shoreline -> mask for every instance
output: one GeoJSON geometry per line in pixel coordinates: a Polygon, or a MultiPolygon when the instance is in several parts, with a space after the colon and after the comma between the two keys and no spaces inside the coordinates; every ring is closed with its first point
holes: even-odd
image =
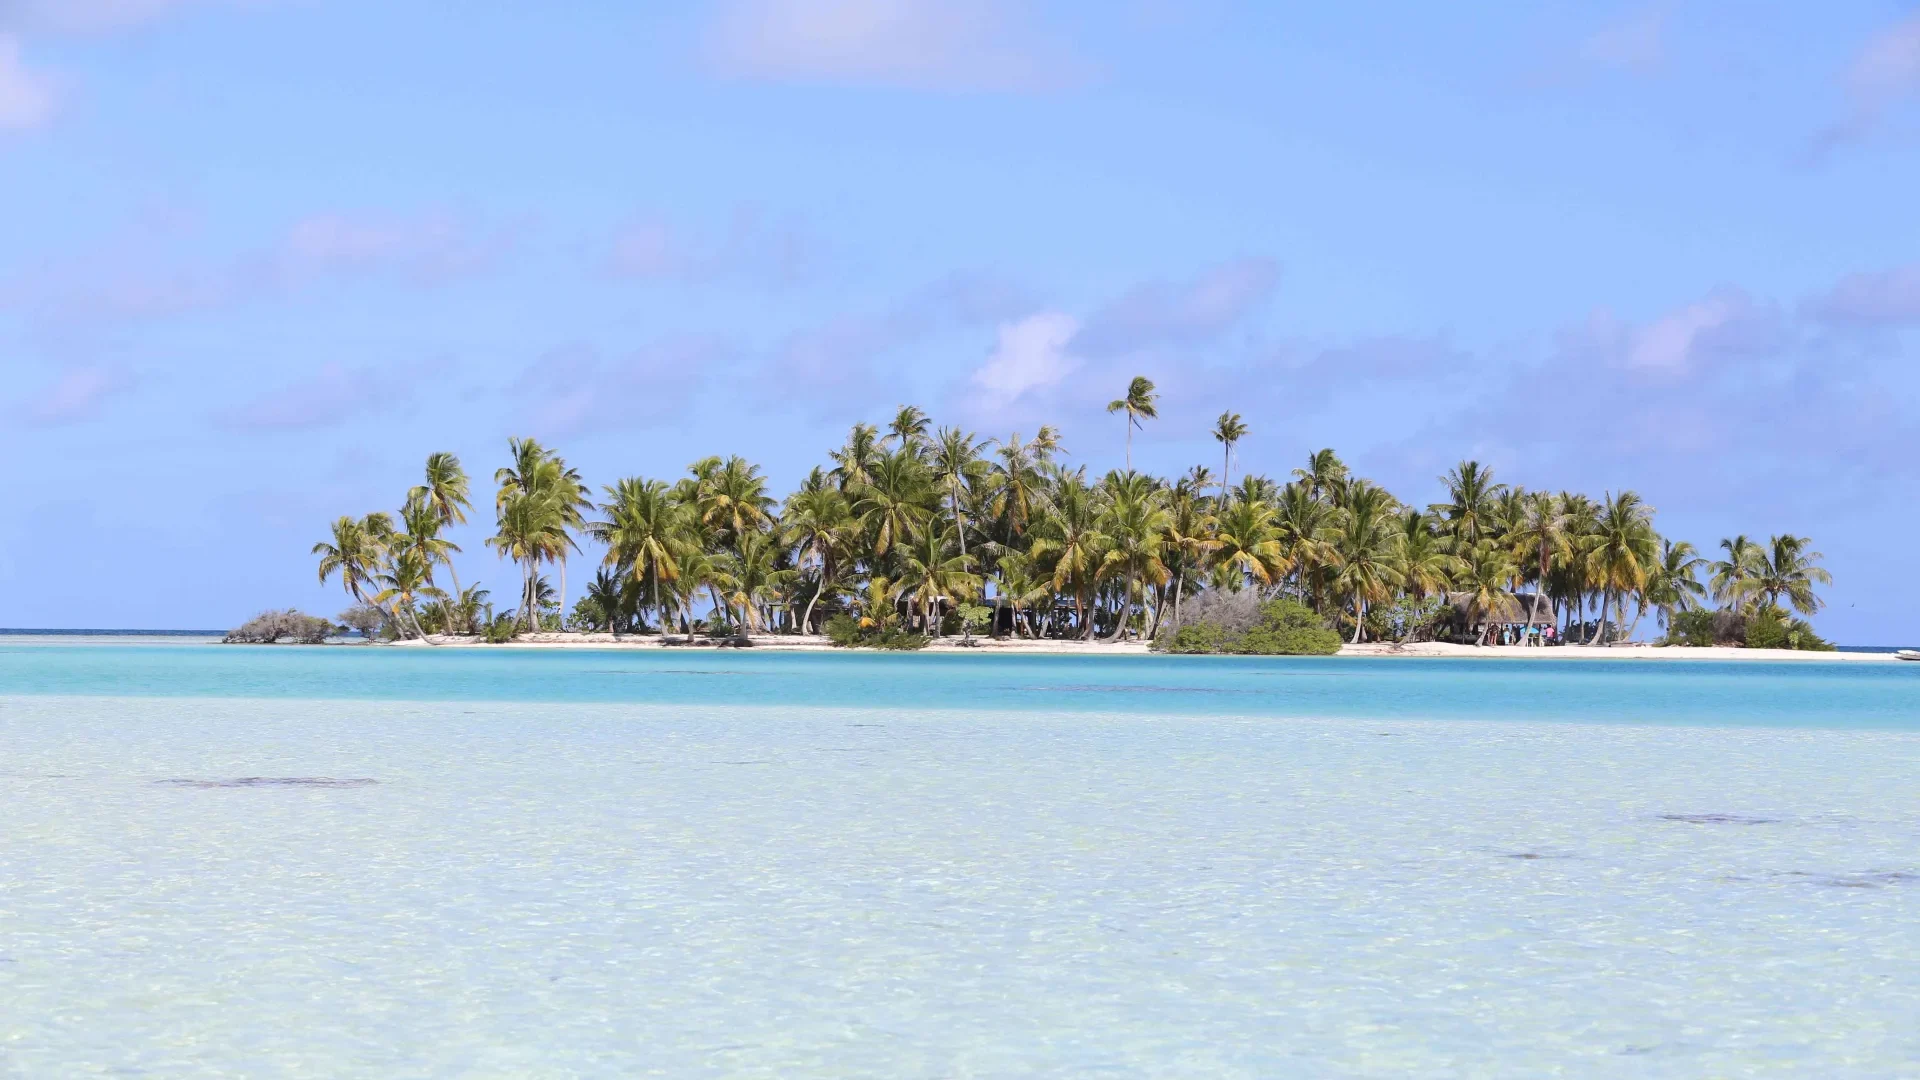
{"type": "MultiPolygon", "coordinates": [[[[1893,653],[1821,652],[1724,646],[1696,647],[1627,644],[1611,646],[1479,646],[1440,642],[1374,643],[1342,646],[1337,657],[1360,658],[1695,661],[1897,663],[1893,653]]],[[[591,633],[541,633],[491,645],[474,637],[435,637],[429,642],[410,640],[385,644],[407,648],[554,649],[688,649],[717,651],[723,647],[709,644],[662,646],[658,637],[591,633]]],[[[1094,656],[1154,656],[1144,642],[973,638],[974,645],[963,645],[960,637],[937,639],[918,652],[969,655],[1012,654],[1094,656]]],[[[749,635],[752,651],[795,652],[880,652],[865,648],[837,649],[823,635],[749,635]]]]}

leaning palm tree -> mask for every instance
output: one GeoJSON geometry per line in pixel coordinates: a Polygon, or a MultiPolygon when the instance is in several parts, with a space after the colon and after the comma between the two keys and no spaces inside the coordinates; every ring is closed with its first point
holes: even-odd
{"type": "Polygon", "coordinates": [[[1090,606],[1100,564],[1110,540],[1101,530],[1101,510],[1095,493],[1075,474],[1069,474],[1048,499],[1049,512],[1035,528],[1037,535],[1029,550],[1032,555],[1050,567],[1055,592],[1070,593],[1074,601],[1076,625],[1082,638],[1092,638],[1094,623],[1090,606]]]}
{"type": "MultiPolygon", "coordinates": [[[[395,535],[389,545],[391,556],[396,560],[407,554],[417,558],[426,575],[426,584],[437,589],[433,571],[436,564],[446,564],[451,574],[451,554],[460,550],[458,546],[440,535],[441,519],[427,502],[411,499],[401,512],[401,520],[405,527],[405,533],[395,535]]],[[[462,629],[450,625],[446,628],[449,633],[462,629]]],[[[456,596],[459,592],[456,581],[456,596]]]]}
{"type": "Polygon", "coordinates": [[[421,597],[443,598],[446,594],[431,585],[430,573],[425,558],[416,550],[404,550],[392,559],[385,570],[377,579],[384,588],[371,599],[377,605],[387,605],[401,626],[409,628],[421,641],[430,643],[418,620],[417,603],[421,597]]]}
{"type": "MultiPolygon", "coordinates": [[[[425,482],[409,490],[407,502],[424,504],[430,509],[443,530],[466,522],[466,511],[471,509],[469,479],[456,455],[448,452],[434,452],[427,457],[425,467],[425,482]]],[[[456,571],[451,561],[446,561],[455,596],[462,593],[456,571]]]]}
{"type": "Polygon", "coordinates": [[[1220,414],[1212,431],[1213,437],[1223,445],[1223,469],[1220,482],[1222,503],[1226,499],[1231,467],[1231,454],[1236,443],[1248,433],[1248,428],[1238,413],[1227,411],[1220,414]]]}
{"type": "MultiPolygon", "coordinates": [[[[948,500],[948,512],[954,523],[960,554],[966,555],[966,533],[968,525],[963,507],[963,493],[979,482],[986,472],[986,464],[979,454],[984,445],[973,434],[947,426],[939,430],[931,445],[929,463],[934,480],[948,500]]],[[[924,421],[920,433],[924,438],[924,421]]]]}
{"type": "Polygon", "coordinates": [[[1157,395],[1154,383],[1144,376],[1134,376],[1130,382],[1125,396],[1109,403],[1106,410],[1109,414],[1126,413],[1126,469],[1131,472],[1131,434],[1135,427],[1142,427],[1141,419],[1157,418],[1157,395]]]}
{"type": "Polygon", "coordinates": [[[338,572],[343,587],[356,603],[368,603],[367,587],[372,584],[379,573],[386,549],[386,543],[369,528],[365,520],[343,515],[332,524],[331,542],[325,541],[313,545],[311,554],[320,555],[319,579],[322,584],[338,572]]]}

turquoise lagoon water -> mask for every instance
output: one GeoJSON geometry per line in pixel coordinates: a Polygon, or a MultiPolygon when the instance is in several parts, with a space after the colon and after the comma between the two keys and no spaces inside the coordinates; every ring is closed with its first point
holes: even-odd
{"type": "Polygon", "coordinates": [[[1920,672],[1901,665],[921,656],[421,650],[13,641],[0,655],[0,1075],[323,1076],[1904,1076],[1920,1070],[1920,672]]]}

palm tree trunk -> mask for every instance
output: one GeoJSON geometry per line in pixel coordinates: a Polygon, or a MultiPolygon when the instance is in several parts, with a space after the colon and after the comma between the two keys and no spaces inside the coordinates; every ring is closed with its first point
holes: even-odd
{"type": "Polygon", "coordinates": [[[825,570],[823,563],[821,576],[818,584],[807,604],[798,629],[801,634],[811,633],[811,617],[815,606],[826,585],[825,570]]]}
{"type": "Polygon", "coordinates": [[[1105,640],[1110,644],[1121,640],[1126,630],[1132,605],[1131,601],[1134,576],[1131,566],[1125,577],[1114,630],[1105,640]]]}
{"type": "Polygon", "coordinates": [[[1351,644],[1360,644],[1364,626],[1364,602],[1361,597],[1355,596],[1355,613],[1356,625],[1351,644]]]}

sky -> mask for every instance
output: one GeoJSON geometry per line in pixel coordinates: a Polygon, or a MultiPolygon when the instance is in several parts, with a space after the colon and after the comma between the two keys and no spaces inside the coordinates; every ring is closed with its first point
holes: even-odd
{"type": "MultiPolygon", "coordinates": [[[[989,437],[1057,425],[1074,464],[1118,466],[1123,428],[1103,408],[1138,373],[1160,385],[1162,414],[1134,439],[1135,465],[1168,474],[1220,460],[1211,420],[1231,408],[1252,427],[1235,465],[1282,477],[1322,445],[1416,505],[1441,498],[1440,474],[1469,457],[1529,488],[1641,492],[1663,532],[1709,551],[1734,533],[1810,535],[1836,579],[1816,626],[1843,643],[1920,644],[1920,581],[1904,558],[1920,529],[1914,412],[1920,375],[1920,6],[1904,1],[1287,5],[1223,0],[749,0],[448,4],[408,0],[0,0],[0,447],[11,461],[0,506],[0,626],[224,628],[267,606],[345,607],[308,552],[338,514],[397,508],[430,451],[459,453],[484,506],[512,435],[553,444],[596,488],[628,475],[674,478],[703,454],[745,454],[784,493],[859,420],[883,423],[902,402],[989,437]]],[[[510,581],[479,521],[455,532],[463,580],[510,581]]]]}

